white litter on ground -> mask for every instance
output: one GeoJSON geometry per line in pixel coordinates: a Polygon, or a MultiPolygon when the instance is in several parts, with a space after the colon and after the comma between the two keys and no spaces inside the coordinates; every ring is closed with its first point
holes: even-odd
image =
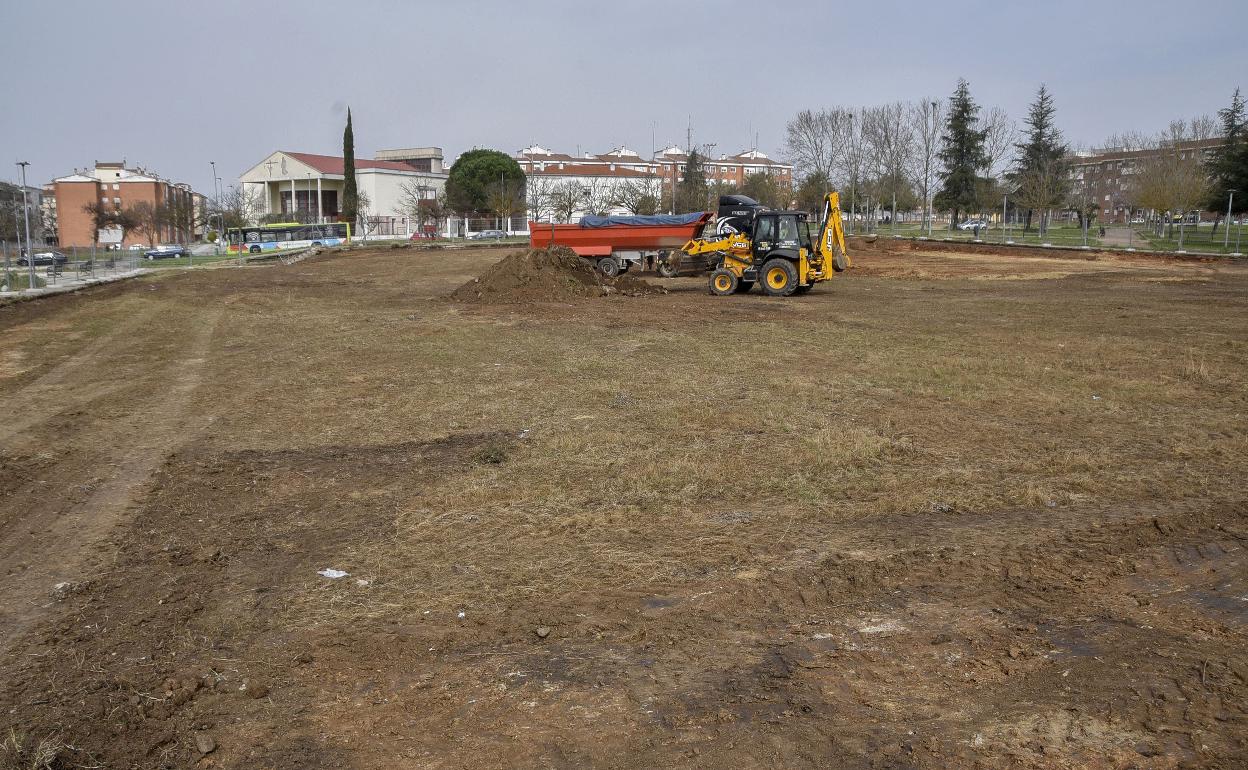
{"type": "Polygon", "coordinates": [[[879,621],[873,619],[871,622],[857,628],[858,632],[865,635],[891,633],[905,630],[905,625],[894,619],[886,619],[879,621]]]}
{"type": "Polygon", "coordinates": [[[344,571],[331,568],[326,568],[317,572],[318,575],[331,579],[337,579],[348,576],[349,573],[344,571]]]}

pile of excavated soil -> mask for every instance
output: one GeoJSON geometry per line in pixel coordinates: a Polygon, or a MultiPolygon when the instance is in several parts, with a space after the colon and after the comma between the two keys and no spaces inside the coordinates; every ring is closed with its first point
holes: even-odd
{"type": "Polygon", "coordinates": [[[534,249],[512,253],[494,265],[482,275],[459,287],[449,296],[456,301],[490,304],[503,304],[533,302],[553,302],[607,296],[639,296],[667,292],[634,276],[622,275],[613,279],[602,275],[588,262],[566,247],[553,247],[548,249],[534,249]]]}

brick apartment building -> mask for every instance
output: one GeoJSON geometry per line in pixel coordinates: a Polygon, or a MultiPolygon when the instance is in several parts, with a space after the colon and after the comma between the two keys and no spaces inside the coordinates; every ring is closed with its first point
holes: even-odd
{"type": "Polygon", "coordinates": [[[1099,207],[1099,218],[1102,223],[1127,223],[1140,208],[1132,199],[1133,176],[1139,173],[1146,163],[1156,158],[1163,150],[1169,152],[1177,149],[1183,159],[1196,155],[1206,157],[1225,142],[1221,137],[1202,140],[1181,142],[1176,146],[1130,150],[1122,148],[1099,149],[1085,155],[1077,155],[1070,158],[1070,174],[1074,196],[1082,196],[1099,207]]]}
{"type": "MultiPolygon", "coordinates": [[[[740,188],[748,176],[759,173],[772,175],[780,189],[791,189],[793,181],[793,166],[775,161],[755,147],[732,156],[722,155],[717,159],[708,159],[703,163],[708,184],[720,183],[740,188]]],[[[681,181],[688,156],[683,149],[677,146],[671,146],[657,153],[654,158],[658,164],[660,175],[670,184],[671,180],[681,181]]]]}
{"type": "Polygon", "coordinates": [[[163,225],[158,233],[152,234],[116,230],[97,233],[93,217],[85,210],[89,204],[96,203],[108,211],[124,211],[141,202],[171,210],[194,212],[203,199],[184,183],[174,183],[141,168],[127,168],[124,162],[97,162],[92,169],[76,170],[74,174],[55,179],[50,185],[52,193],[50,202],[45,199],[44,207],[55,221],[59,247],[88,247],[97,242],[103,245],[144,245],[150,241],[184,243],[194,238],[194,216],[184,216],[163,225]]]}

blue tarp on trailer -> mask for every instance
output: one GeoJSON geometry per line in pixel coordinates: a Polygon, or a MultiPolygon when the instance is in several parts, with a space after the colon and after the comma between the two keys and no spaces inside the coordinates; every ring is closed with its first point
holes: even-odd
{"type": "Polygon", "coordinates": [[[685,225],[693,224],[705,215],[701,211],[687,214],[675,215],[633,216],[585,216],[580,219],[579,225],[584,228],[598,228],[616,226],[662,226],[685,225]]]}

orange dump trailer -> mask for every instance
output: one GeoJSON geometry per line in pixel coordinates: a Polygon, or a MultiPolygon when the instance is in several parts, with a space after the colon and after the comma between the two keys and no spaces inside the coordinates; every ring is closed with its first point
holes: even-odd
{"type": "Polygon", "coordinates": [[[685,215],[584,217],[578,224],[560,224],[529,222],[530,242],[533,248],[545,248],[553,245],[566,246],[582,257],[592,261],[605,275],[614,276],[634,266],[643,266],[647,261],[664,262],[668,252],[678,250],[691,239],[699,236],[713,215],[709,211],[685,215]]]}

